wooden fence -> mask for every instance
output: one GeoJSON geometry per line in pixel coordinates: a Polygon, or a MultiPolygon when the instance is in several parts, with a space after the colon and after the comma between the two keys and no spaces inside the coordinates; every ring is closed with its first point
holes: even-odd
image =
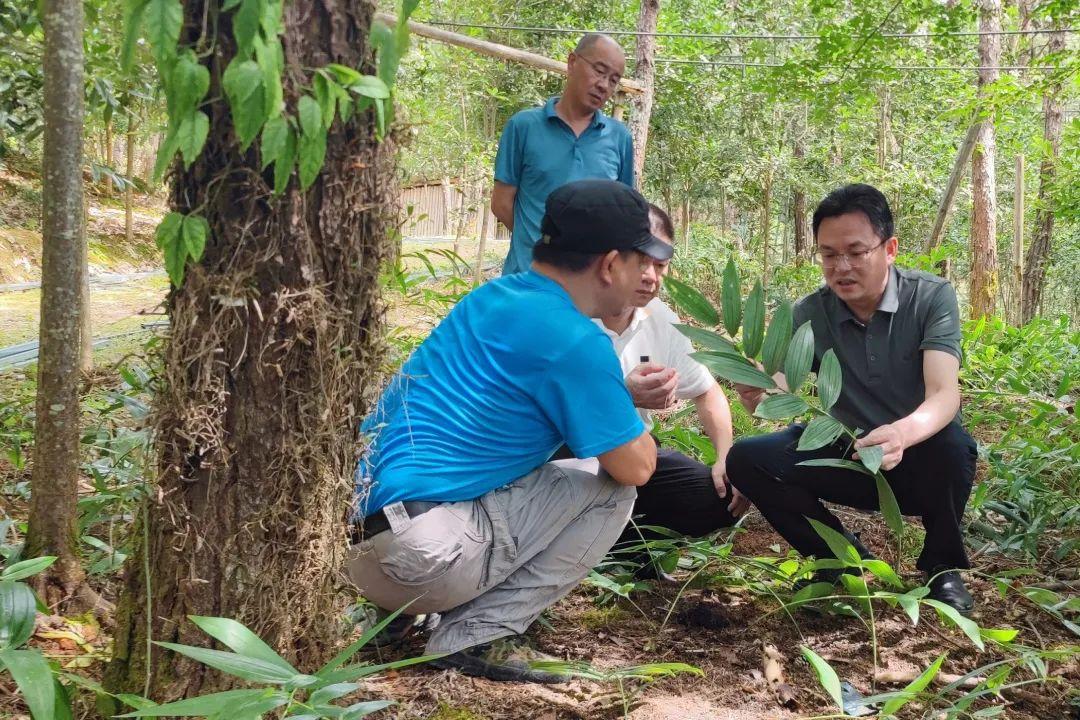
{"type": "Polygon", "coordinates": [[[407,211],[402,231],[405,240],[426,241],[454,240],[460,231],[462,238],[477,239],[484,224],[482,212],[487,214],[488,240],[509,241],[510,233],[505,227],[497,223],[488,206],[490,197],[485,193],[479,198],[467,198],[458,184],[452,182],[447,185],[432,183],[402,188],[402,207],[407,211]]]}

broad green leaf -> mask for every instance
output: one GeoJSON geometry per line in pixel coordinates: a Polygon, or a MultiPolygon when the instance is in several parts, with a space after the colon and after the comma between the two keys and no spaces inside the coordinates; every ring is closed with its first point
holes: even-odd
{"type": "Polygon", "coordinates": [[[691,353],[691,357],[704,365],[715,375],[731,382],[766,389],[772,389],[776,387],[774,380],[744,360],[720,353],[703,351],[691,353]]]}
{"type": "Polygon", "coordinates": [[[253,52],[254,41],[258,32],[263,9],[263,0],[242,0],[239,7],[233,16],[233,32],[239,52],[245,57],[250,57],[253,52]]]}
{"type": "Polygon", "coordinates": [[[716,311],[708,300],[696,289],[681,281],[669,276],[664,278],[665,287],[673,302],[681,309],[697,321],[708,326],[714,326],[720,321],[716,311]]]}
{"type": "Polygon", "coordinates": [[[392,86],[399,65],[403,50],[399,45],[393,31],[381,21],[376,20],[371,23],[370,38],[371,47],[377,51],[377,75],[388,87],[392,86]]]}
{"type": "Polygon", "coordinates": [[[262,129],[260,146],[261,166],[264,169],[279,158],[286,147],[290,130],[288,121],[283,115],[267,120],[262,129]]]}
{"type": "Polygon", "coordinates": [[[789,345],[784,365],[784,373],[790,392],[795,393],[801,387],[811,368],[814,355],[814,338],[810,321],[807,321],[797,329],[789,345]]]}
{"type": "Polygon", "coordinates": [[[316,672],[316,676],[323,678],[326,674],[342,665],[376,636],[406,609],[411,605],[413,601],[409,602],[392,612],[375,625],[369,628],[355,641],[341,651],[316,672]]]}
{"type": "Polygon", "coordinates": [[[53,676],[54,696],[53,720],[73,720],[71,705],[71,700],[65,687],[53,676]]]}
{"type": "Polygon", "coordinates": [[[947,619],[960,628],[979,650],[984,650],[984,645],[979,630],[978,625],[973,621],[963,616],[953,607],[937,600],[927,598],[921,601],[935,608],[942,619],[947,619]]]}
{"type": "Polygon", "coordinates": [[[921,674],[901,691],[902,696],[888,701],[882,706],[881,715],[886,716],[894,714],[925,690],[937,675],[946,656],[942,654],[921,674]]]}
{"type": "Polygon", "coordinates": [[[221,11],[228,11],[233,9],[238,6],[241,0],[223,0],[221,7],[221,11]]]}
{"type": "Polygon", "coordinates": [[[904,520],[894,493],[890,485],[881,473],[875,473],[875,480],[879,502],[879,506],[887,525],[897,539],[903,538],[904,530],[904,520]]]}
{"type": "Polygon", "coordinates": [[[238,698],[230,701],[210,719],[212,720],[260,720],[267,713],[290,702],[290,693],[282,691],[275,691],[266,694],[262,697],[248,698],[238,698]]]}
{"type": "Polygon", "coordinates": [[[290,177],[291,177],[296,158],[296,137],[291,125],[288,130],[285,147],[275,162],[274,171],[274,194],[279,195],[286,189],[290,177]]]}
{"type": "Polygon", "coordinates": [[[183,22],[183,9],[179,0],[148,0],[143,15],[143,25],[146,37],[150,44],[153,55],[159,64],[165,64],[176,56],[178,42],[183,22]]]}
{"type": "MultiPolygon", "coordinates": [[[[285,673],[295,675],[299,672],[253,632],[241,623],[233,619],[220,617],[188,616],[193,623],[209,635],[242,656],[262,660],[278,667],[285,673]]],[[[188,216],[189,220],[198,216],[188,216]]]]}
{"type": "Polygon", "coordinates": [[[349,90],[358,95],[369,97],[375,99],[385,99],[390,97],[390,91],[387,83],[378,77],[369,75],[365,75],[349,85],[349,90]]]}
{"type": "Polygon", "coordinates": [[[834,458],[820,458],[799,462],[797,465],[815,467],[830,467],[854,471],[866,475],[871,475],[864,466],[859,463],[849,460],[834,458]]]}
{"type": "Polygon", "coordinates": [[[262,38],[257,37],[254,45],[256,61],[263,74],[264,97],[265,105],[264,110],[267,118],[274,118],[280,116],[283,103],[283,91],[281,77],[283,62],[281,58],[282,49],[279,40],[273,38],[268,45],[262,38]]]}
{"type": "Polygon", "coordinates": [[[693,342],[697,346],[710,350],[725,352],[729,354],[740,355],[731,341],[716,332],[684,324],[674,324],[674,327],[693,342]]]}
{"type": "Polygon", "coordinates": [[[837,705],[841,713],[844,714],[844,707],[840,681],[837,674],[830,664],[805,645],[801,649],[802,654],[813,668],[822,686],[837,705]]]}
{"type": "Polygon", "coordinates": [[[308,700],[308,704],[314,705],[325,704],[356,691],[362,686],[355,683],[338,683],[323,687],[313,692],[308,700]]]}
{"type": "Polygon", "coordinates": [[[765,313],[764,292],[760,280],[755,283],[746,300],[743,327],[743,348],[747,357],[756,358],[761,349],[765,331],[765,313]]]}
{"type": "Polygon", "coordinates": [[[232,702],[242,699],[254,699],[269,695],[275,691],[264,688],[238,689],[205,695],[141,709],[117,716],[118,717],[205,717],[215,714],[232,702]]]}
{"type": "Polygon", "coordinates": [[[179,236],[184,218],[183,214],[176,212],[170,212],[161,221],[155,231],[155,243],[159,250],[163,250],[179,236]]]}
{"type": "Polygon", "coordinates": [[[722,276],[722,293],[721,298],[724,326],[729,336],[734,337],[740,328],[742,317],[742,305],[740,283],[738,269],[733,259],[729,259],[722,276]]]}
{"type": "Polygon", "coordinates": [[[809,407],[805,401],[797,396],[783,393],[769,396],[762,401],[755,410],[754,415],[765,420],[783,420],[799,416],[808,411],[809,407]]]}
{"type": "Polygon", "coordinates": [[[336,83],[328,79],[324,73],[316,73],[313,80],[313,85],[314,95],[320,109],[321,119],[323,127],[327,129],[332,125],[336,108],[336,95],[332,88],[336,87],[336,83]]]}
{"type": "Polygon", "coordinates": [[[183,118],[191,114],[197,107],[208,91],[210,78],[208,68],[200,64],[197,57],[193,51],[187,50],[179,57],[172,70],[169,86],[170,116],[174,119],[183,118]]]}
{"type": "Polygon", "coordinates": [[[1017,636],[1019,631],[1015,629],[980,628],[980,633],[983,638],[997,643],[1004,644],[1012,642],[1017,636]]]}
{"type": "Polygon", "coordinates": [[[842,385],[842,371],[834,350],[831,348],[823,354],[818,373],[817,382],[818,393],[823,409],[827,411],[831,409],[839,397],[842,385]]]}
{"type": "Polygon", "coordinates": [[[243,656],[235,653],[165,642],[154,641],[158,645],[191,658],[201,663],[243,679],[257,682],[283,684],[292,679],[297,673],[265,660],[243,656]]]}
{"type": "Polygon", "coordinates": [[[26,643],[33,634],[37,607],[33,591],[24,583],[10,580],[0,581],[0,649],[15,649],[26,643]]]}
{"type": "Polygon", "coordinates": [[[918,599],[913,597],[909,594],[898,595],[897,599],[901,606],[912,622],[913,626],[917,626],[920,615],[920,605],[918,599]]]}
{"type": "Polygon", "coordinates": [[[816,582],[804,586],[792,596],[792,603],[801,603],[820,598],[827,597],[834,594],[835,590],[834,585],[828,582],[816,582]]]}
{"type": "Polygon", "coordinates": [[[321,108],[317,100],[309,95],[304,95],[299,99],[298,108],[298,115],[302,136],[314,137],[323,131],[321,108]]]}
{"type": "Polygon", "coordinates": [[[879,559],[863,560],[863,566],[876,577],[894,587],[902,588],[903,584],[891,566],[887,563],[879,559]]]}
{"type": "Polygon", "coordinates": [[[56,556],[43,556],[17,562],[0,572],[0,581],[11,581],[20,580],[34,575],[44,570],[52,565],[56,561],[56,556]]]}
{"type": "Polygon", "coordinates": [[[327,135],[325,129],[320,127],[314,135],[301,135],[298,146],[298,159],[300,184],[301,190],[305,190],[312,185],[318,176],[325,160],[327,135]]]}
{"type": "Polygon", "coordinates": [[[156,154],[155,163],[153,171],[153,179],[155,183],[159,181],[179,150],[180,141],[176,128],[170,127],[156,154]]]}
{"type": "Polygon", "coordinates": [[[830,416],[815,416],[808,424],[800,437],[797,448],[800,451],[809,451],[816,450],[831,444],[844,432],[844,426],[830,416]]]}
{"type": "Polygon", "coordinates": [[[772,375],[779,371],[782,367],[792,335],[792,309],[790,303],[783,301],[777,308],[769,325],[762,348],[762,361],[766,373],[772,375]]]}
{"type": "Polygon", "coordinates": [[[51,669],[45,659],[38,650],[19,650],[7,648],[0,650],[0,664],[7,668],[32,714],[33,720],[53,720],[55,713],[56,684],[51,669]]]}
{"type": "Polygon", "coordinates": [[[229,64],[224,73],[222,80],[223,88],[228,99],[235,129],[243,152],[257,135],[266,117],[265,96],[262,71],[254,60],[243,60],[238,54],[229,64]]]}
{"type": "Polygon", "coordinates": [[[283,0],[265,0],[264,9],[261,20],[261,24],[264,35],[269,38],[275,38],[284,32],[282,20],[283,10],[283,0]]]}
{"type": "Polygon", "coordinates": [[[322,687],[345,682],[351,682],[358,679],[371,676],[387,670],[396,669],[426,662],[443,656],[441,655],[428,655],[375,665],[370,665],[365,663],[350,665],[327,671],[321,668],[317,675],[322,681],[322,687]]]}
{"type": "Polygon", "coordinates": [[[327,70],[333,73],[338,83],[344,86],[349,86],[358,82],[363,77],[360,72],[352,68],[336,63],[331,63],[326,66],[327,70]]]}
{"type": "Polygon", "coordinates": [[[813,518],[808,518],[815,532],[824,540],[835,557],[851,566],[861,567],[863,562],[854,546],[845,538],[843,534],[813,518]]]}
{"type": "Polygon", "coordinates": [[[123,28],[124,34],[121,46],[120,66],[126,73],[132,69],[135,51],[142,27],[144,13],[149,0],[125,0],[124,7],[123,28]]]}
{"type": "Polygon", "coordinates": [[[339,720],[357,720],[368,715],[396,704],[396,701],[365,701],[350,705],[341,716],[339,720]]]}
{"type": "Polygon", "coordinates": [[[871,446],[862,447],[857,450],[859,456],[859,460],[867,469],[871,473],[878,473],[883,459],[883,448],[879,445],[873,445],[871,446]]]}
{"type": "Polygon", "coordinates": [[[185,169],[189,168],[201,152],[207,139],[209,127],[209,118],[203,111],[195,111],[182,120],[177,131],[177,136],[179,147],[184,163],[185,169]]]}

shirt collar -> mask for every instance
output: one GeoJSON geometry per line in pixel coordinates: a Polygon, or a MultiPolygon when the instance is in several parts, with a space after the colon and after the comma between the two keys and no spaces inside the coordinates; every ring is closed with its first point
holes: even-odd
{"type": "MultiPolygon", "coordinates": [[[[889,269],[886,286],[876,311],[887,312],[891,314],[895,313],[899,308],[898,275],[897,268],[893,264],[889,269]]],[[[862,321],[857,318],[847,305],[829,289],[829,293],[837,309],[839,322],[851,321],[863,326],[862,321]]]]}
{"type": "MultiPolygon", "coordinates": [[[[558,115],[555,109],[555,106],[560,96],[551,96],[544,105],[544,113],[546,118],[550,120],[554,118],[562,120],[558,115]]],[[[605,126],[607,117],[599,110],[594,111],[592,122],[589,127],[602,128],[605,126]]]]}
{"type": "Polygon", "coordinates": [[[603,330],[610,338],[615,339],[626,337],[635,334],[642,324],[653,312],[647,308],[635,308],[633,314],[629,323],[622,333],[617,333],[606,326],[601,319],[597,318],[597,322],[603,330]]]}

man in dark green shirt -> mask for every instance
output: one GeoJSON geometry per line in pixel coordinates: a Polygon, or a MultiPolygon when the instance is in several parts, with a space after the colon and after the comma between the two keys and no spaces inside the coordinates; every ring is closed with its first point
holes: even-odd
{"type": "MultiPolygon", "coordinates": [[[[898,246],[890,210],[883,194],[869,185],[854,184],[835,190],[815,209],[813,229],[826,286],[800,300],[794,309],[795,328],[810,320],[815,340],[815,371],[825,351],[834,350],[843,372],[842,392],[831,412],[842,422],[861,431],[853,448],[841,441],[815,451],[796,450],[803,426],[738,441],[728,455],[727,471],[730,481],[757,506],[773,527],[804,555],[833,556],[806,518],[812,518],[844,532],[841,522],[823,506],[821,500],[866,509],[879,507],[875,482],[863,473],[835,468],[802,466],[797,463],[816,458],[856,457],[860,448],[876,445],[883,451],[882,469],[904,514],[921,516],[927,535],[917,566],[928,575],[932,596],[967,614],[974,604],[957,570],[970,567],[959,526],[975,472],[976,444],[959,422],[960,323],[955,291],[948,282],[931,274],[894,267],[898,246]]],[[[763,390],[737,385],[742,403],[752,412],[764,396],[763,390]]],[[[840,571],[820,573],[818,579],[837,580],[840,571]]]]}

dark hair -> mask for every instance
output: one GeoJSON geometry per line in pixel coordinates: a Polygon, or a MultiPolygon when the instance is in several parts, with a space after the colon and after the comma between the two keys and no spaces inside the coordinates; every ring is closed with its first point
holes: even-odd
{"type": "Polygon", "coordinates": [[[814,237],[817,238],[819,227],[824,219],[836,217],[854,212],[862,212],[867,218],[875,234],[884,242],[894,236],[894,224],[893,217],[886,198],[879,190],[868,184],[855,183],[846,185],[832,191],[819,203],[813,215],[812,226],[814,237]]]}
{"type": "Polygon", "coordinates": [[[649,203],[650,222],[656,225],[666,237],[669,242],[673,242],[675,235],[675,229],[672,220],[667,212],[655,204],[649,203]]]}
{"type": "MultiPolygon", "coordinates": [[[[553,246],[539,241],[533,248],[533,260],[542,263],[573,273],[582,272],[591,266],[594,261],[607,253],[584,253],[553,246]]],[[[619,250],[620,255],[624,257],[629,254],[637,251],[632,250],[619,250]]]]}

